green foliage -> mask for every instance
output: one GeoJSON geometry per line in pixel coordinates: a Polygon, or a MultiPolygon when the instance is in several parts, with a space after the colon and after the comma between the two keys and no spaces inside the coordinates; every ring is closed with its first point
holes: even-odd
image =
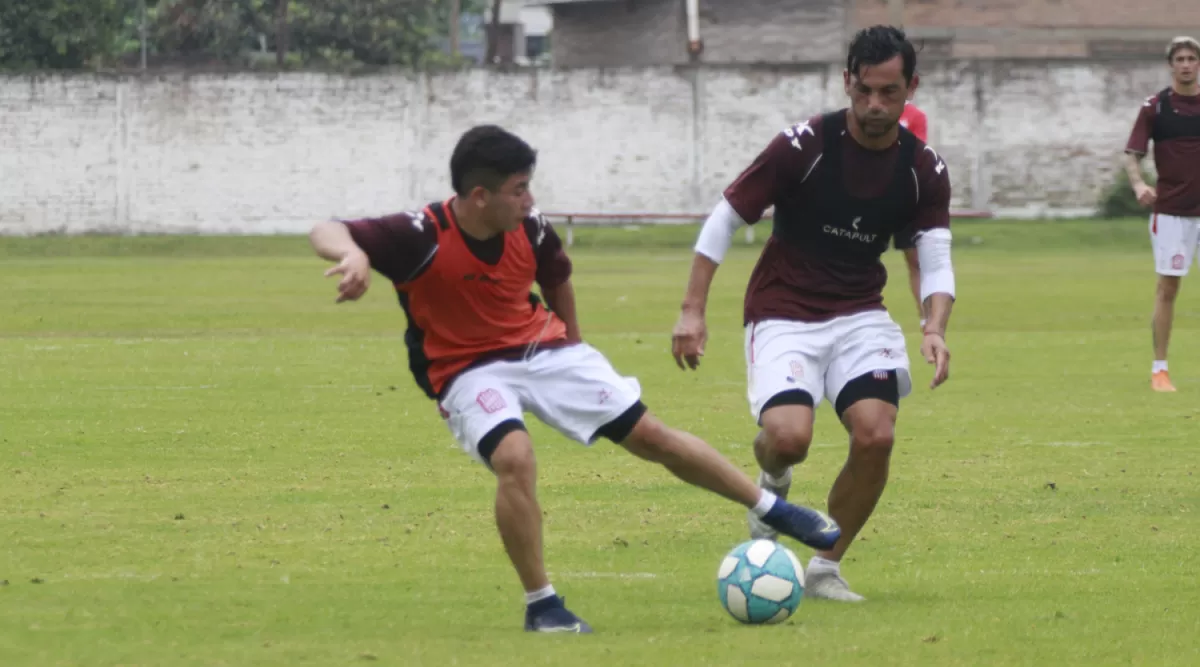
{"type": "MultiPolygon", "coordinates": [[[[276,65],[279,2],[287,2],[285,66],[322,66],[344,68],[363,66],[415,66],[450,63],[450,58],[438,49],[437,41],[448,34],[451,0],[147,0],[147,47],[153,61],[168,63],[219,63],[239,65],[276,65]]],[[[3,0],[0,4],[0,69],[75,69],[134,62],[139,51],[141,15],[138,0],[3,0]]],[[[462,14],[482,13],[486,0],[461,0],[462,14]]]]}
{"type": "Polygon", "coordinates": [[[271,21],[271,14],[274,3],[270,0],[234,0],[226,2],[207,0],[166,0],[153,10],[150,38],[157,53],[178,58],[205,57],[221,61],[232,61],[245,52],[262,48],[259,36],[273,35],[275,31],[271,21]]]}
{"type": "Polygon", "coordinates": [[[124,50],[129,36],[127,17],[137,14],[134,0],[3,0],[0,4],[0,69],[28,69],[33,68],[76,69],[109,63],[124,50]]]}

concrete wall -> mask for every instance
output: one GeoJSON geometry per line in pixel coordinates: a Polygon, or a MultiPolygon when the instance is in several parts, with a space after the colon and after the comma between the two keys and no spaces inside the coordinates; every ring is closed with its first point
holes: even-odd
{"type": "MultiPolygon", "coordinates": [[[[845,103],[837,65],[787,69],[642,69],[530,71],[512,74],[478,71],[427,76],[392,74],[353,77],[305,73],[125,77],[79,76],[0,77],[0,234],[108,230],[303,231],[315,220],[404,209],[448,194],[448,155],[460,131],[476,122],[498,122],[526,136],[541,152],[535,192],[544,211],[692,212],[709,208],[723,188],[775,133],[798,119],[845,103]]],[[[1089,210],[1113,175],[1122,146],[1142,99],[1164,85],[1164,64],[1032,64],[946,62],[927,67],[918,100],[931,117],[931,142],[944,154],[954,177],[956,206],[1032,214],[1089,210]]]]}

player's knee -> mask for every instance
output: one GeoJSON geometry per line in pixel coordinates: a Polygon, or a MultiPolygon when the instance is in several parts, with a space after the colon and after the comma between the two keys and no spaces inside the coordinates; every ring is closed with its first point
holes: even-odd
{"type": "Polygon", "coordinates": [[[619,441],[622,446],[631,453],[643,459],[654,462],[663,462],[671,457],[673,449],[673,440],[670,428],[652,414],[643,413],[629,432],[627,436],[619,441]]]}
{"type": "Polygon", "coordinates": [[[768,420],[764,419],[763,432],[768,447],[778,458],[793,465],[802,462],[807,456],[812,439],[812,428],[811,424],[799,419],[780,419],[768,420]]]}
{"type": "Polygon", "coordinates": [[[506,423],[489,433],[485,440],[494,439],[495,443],[485,457],[493,471],[501,481],[533,479],[536,475],[536,462],[531,439],[521,423],[514,420],[515,424],[506,423]]]}
{"type": "Polygon", "coordinates": [[[851,455],[866,458],[886,458],[890,456],[894,443],[895,435],[893,422],[881,419],[859,424],[854,424],[851,429],[851,455]]]}

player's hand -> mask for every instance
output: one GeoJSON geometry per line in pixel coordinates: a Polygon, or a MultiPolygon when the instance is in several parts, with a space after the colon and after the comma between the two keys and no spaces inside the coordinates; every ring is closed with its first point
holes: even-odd
{"type": "Polygon", "coordinates": [[[930,388],[934,389],[948,380],[950,355],[943,336],[935,332],[928,332],[923,335],[921,351],[927,362],[935,365],[935,373],[930,388]]]}
{"type": "Polygon", "coordinates": [[[1157,197],[1156,188],[1143,183],[1135,186],[1135,193],[1138,201],[1142,206],[1151,207],[1156,201],[1157,197]]]}
{"type": "Polygon", "coordinates": [[[356,300],[366,293],[370,282],[370,263],[366,254],[360,251],[355,251],[345,256],[340,263],[324,272],[325,276],[341,275],[342,277],[338,285],[338,292],[337,303],[356,300]]]}
{"type": "Polygon", "coordinates": [[[681,314],[673,332],[672,345],[672,352],[678,366],[682,369],[690,368],[694,370],[699,366],[700,360],[704,353],[704,347],[707,341],[707,333],[705,319],[703,314],[692,310],[685,310],[681,314]]]}

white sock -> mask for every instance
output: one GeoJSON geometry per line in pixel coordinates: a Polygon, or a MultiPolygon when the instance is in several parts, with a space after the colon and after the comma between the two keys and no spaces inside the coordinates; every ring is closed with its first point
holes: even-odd
{"type": "Polygon", "coordinates": [[[1160,371],[1168,371],[1168,362],[1165,360],[1154,360],[1152,366],[1152,373],[1156,373],[1160,371]]]}
{"type": "Polygon", "coordinates": [[[818,556],[813,556],[810,561],[808,567],[809,571],[815,570],[824,571],[840,572],[840,562],[825,559],[818,556]]]}
{"type": "Polygon", "coordinates": [[[527,605],[552,597],[556,595],[555,589],[551,584],[539,590],[525,593],[525,600],[527,605]]]}
{"type": "Polygon", "coordinates": [[[771,508],[775,503],[777,499],[776,495],[766,490],[762,490],[759,501],[752,509],[753,513],[760,518],[766,515],[771,508]]]}
{"type": "Polygon", "coordinates": [[[763,475],[766,481],[773,486],[780,486],[790,484],[791,478],[791,466],[785,469],[783,474],[777,477],[772,475],[764,470],[763,475]]]}

